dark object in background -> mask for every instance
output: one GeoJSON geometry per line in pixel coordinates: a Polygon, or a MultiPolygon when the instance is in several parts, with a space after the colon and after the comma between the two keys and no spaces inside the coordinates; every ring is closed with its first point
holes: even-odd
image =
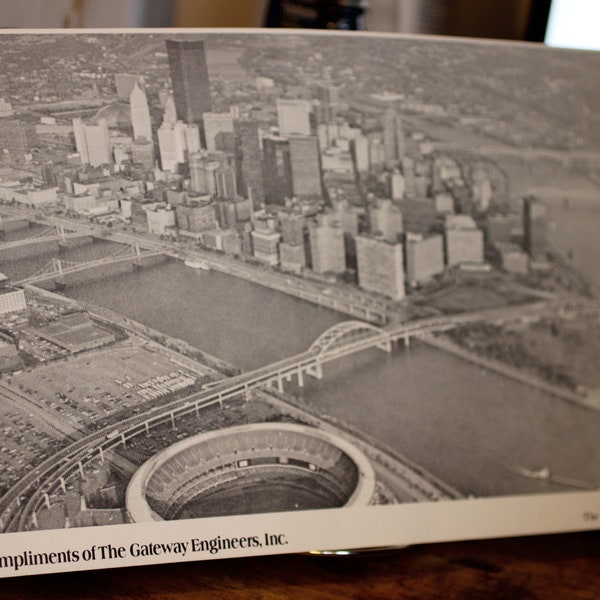
{"type": "Polygon", "coordinates": [[[552,0],[531,0],[531,3],[528,22],[524,37],[527,41],[544,42],[548,24],[548,20],[552,2],[552,0]]]}
{"type": "Polygon", "coordinates": [[[540,42],[544,40],[552,0],[503,0],[501,4],[494,0],[442,0],[392,0],[385,2],[371,2],[367,0],[269,0],[265,23],[267,27],[358,29],[370,28],[379,31],[397,31],[405,33],[437,34],[467,37],[481,37],[524,40],[540,42]]]}
{"type": "Polygon", "coordinates": [[[271,0],[268,9],[266,23],[266,27],[284,27],[355,30],[364,29],[364,16],[369,6],[369,0],[271,0]]]}

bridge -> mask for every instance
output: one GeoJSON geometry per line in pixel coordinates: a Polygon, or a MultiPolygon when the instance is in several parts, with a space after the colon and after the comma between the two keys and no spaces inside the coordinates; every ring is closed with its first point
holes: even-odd
{"type": "MultiPolygon", "coordinates": [[[[195,249],[182,251],[169,242],[123,231],[110,230],[110,239],[116,243],[132,246],[136,245],[148,251],[154,251],[181,259],[188,258],[206,263],[211,269],[320,305],[345,314],[352,318],[363,319],[380,325],[386,323],[388,316],[388,302],[357,290],[338,290],[334,285],[330,288],[327,284],[307,280],[287,274],[264,270],[229,256],[195,249]]],[[[65,241],[69,237],[102,237],[108,233],[99,227],[83,222],[55,216],[40,217],[30,212],[28,216],[30,221],[46,225],[51,224],[55,229],[39,235],[39,241],[60,240],[59,226],[65,233],[65,241]]],[[[37,242],[31,237],[16,244],[0,244],[0,249],[37,242]]],[[[48,272],[54,271],[50,265],[46,265],[48,272]]]]}
{"type": "MultiPolygon", "coordinates": [[[[100,234],[96,233],[92,234],[84,231],[72,231],[65,228],[61,223],[57,225],[48,227],[33,235],[22,239],[0,244],[0,251],[34,244],[45,243],[55,241],[61,244],[65,244],[68,239],[95,236],[96,237],[100,234]]],[[[23,218],[14,217],[10,219],[14,221],[19,220],[23,220],[23,218]]],[[[0,220],[0,224],[7,221],[5,220],[0,220]]]]}
{"type": "Polygon", "coordinates": [[[32,218],[32,214],[28,212],[24,213],[12,212],[10,214],[0,213],[0,226],[5,223],[15,222],[22,221],[28,221],[32,218]]]}
{"type": "Polygon", "coordinates": [[[253,389],[265,386],[275,387],[283,392],[285,382],[295,379],[301,388],[307,375],[319,379],[323,377],[323,365],[345,356],[371,348],[392,352],[394,342],[402,341],[406,346],[412,337],[423,337],[436,332],[446,331],[459,326],[479,322],[505,323],[529,319],[538,319],[548,314],[553,315],[560,309],[556,302],[543,301],[525,306],[508,307],[465,314],[424,319],[381,328],[361,321],[348,321],[337,324],[323,333],[306,351],[263,367],[206,386],[203,390],[103,428],[69,445],[30,471],[0,499],[0,529],[6,532],[27,530],[37,527],[36,513],[44,507],[50,507],[50,496],[56,493],[66,493],[66,481],[73,476],[84,477],[84,467],[93,460],[106,461],[106,453],[119,447],[127,447],[127,441],[141,434],[148,435],[153,427],[168,422],[175,428],[177,419],[187,415],[196,415],[199,419],[201,409],[218,404],[222,406],[225,400],[247,394],[253,389]]]}
{"type": "Polygon", "coordinates": [[[164,255],[163,251],[153,250],[142,250],[136,243],[132,246],[126,246],[107,256],[99,259],[84,262],[68,261],[54,258],[33,274],[21,280],[14,282],[14,285],[20,285],[33,284],[54,279],[60,283],[64,284],[64,278],[68,275],[95,268],[107,265],[125,262],[130,262],[135,265],[141,266],[142,259],[154,256],[164,255]]]}

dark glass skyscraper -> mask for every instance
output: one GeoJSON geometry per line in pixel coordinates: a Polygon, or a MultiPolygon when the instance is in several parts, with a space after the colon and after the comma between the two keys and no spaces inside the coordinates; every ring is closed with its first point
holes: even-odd
{"type": "Polygon", "coordinates": [[[524,248],[533,260],[541,260],[545,258],[547,232],[546,213],[546,209],[545,205],[534,197],[526,197],[523,203],[524,248]]]}
{"type": "Polygon", "coordinates": [[[195,40],[167,40],[166,44],[175,105],[177,118],[189,124],[197,124],[202,132],[203,128],[202,116],[204,112],[210,112],[212,107],[209,78],[203,41],[195,40]]]}
{"type": "Polygon", "coordinates": [[[234,120],[235,152],[236,175],[238,192],[246,198],[252,198],[256,209],[263,203],[265,198],[263,178],[263,163],[257,122],[247,119],[234,120]]]}
{"type": "Polygon", "coordinates": [[[290,144],[288,139],[274,136],[263,137],[263,148],[265,176],[264,181],[265,203],[285,206],[285,198],[291,198],[293,194],[292,183],[292,167],[290,157],[290,144]]]}

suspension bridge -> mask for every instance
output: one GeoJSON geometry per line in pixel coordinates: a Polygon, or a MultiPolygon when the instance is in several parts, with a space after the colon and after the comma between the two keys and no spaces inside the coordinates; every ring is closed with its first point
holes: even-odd
{"type": "MultiPolygon", "coordinates": [[[[31,236],[18,240],[6,242],[0,244],[0,251],[15,248],[36,244],[51,242],[56,242],[60,245],[65,245],[68,239],[87,237],[98,237],[98,233],[91,234],[85,231],[74,231],[67,229],[61,224],[47,227],[31,236]]],[[[15,217],[9,220],[22,220],[24,219],[15,217]]],[[[1,219],[0,224],[8,221],[1,219]]]]}
{"type": "Polygon", "coordinates": [[[129,262],[138,267],[143,265],[142,260],[150,257],[163,255],[164,251],[141,249],[137,243],[130,246],[124,246],[112,254],[95,260],[82,262],[62,260],[63,259],[53,258],[37,271],[25,278],[15,282],[14,285],[20,285],[33,284],[50,280],[54,280],[60,283],[64,284],[66,276],[83,271],[108,265],[129,262]]]}
{"type": "Polygon", "coordinates": [[[31,213],[14,213],[8,214],[4,213],[0,213],[0,227],[2,224],[21,221],[29,221],[32,217],[31,213]]]}

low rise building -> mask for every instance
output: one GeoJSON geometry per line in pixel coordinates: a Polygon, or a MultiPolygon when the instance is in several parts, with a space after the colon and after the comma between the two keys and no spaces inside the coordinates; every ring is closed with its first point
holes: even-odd
{"type": "Polygon", "coordinates": [[[86,212],[96,207],[97,201],[95,197],[85,193],[78,195],[65,195],[64,200],[65,208],[69,211],[80,213],[86,212]]]}
{"type": "Polygon", "coordinates": [[[484,263],[484,251],[483,232],[477,228],[475,221],[470,217],[466,215],[447,215],[445,225],[446,264],[449,266],[459,265],[465,263],[484,263]]]}
{"type": "Polygon", "coordinates": [[[27,203],[30,205],[35,207],[48,204],[56,203],[58,199],[57,194],[58,188],[54,187],[47,187],[45,188],[39,188],[29,189],[27,192],[27,203]]]}
{"type": "Polygon", "coordinates": [[[35,329],[35,333],[40,337],[72,353],[75,353],[99,347],[114,342],[116,338],[113,334],[97,325],[92,321],[87,313],[78,312],[64,315],[53,321],[41,327],[35,329]]]}
{"type": "Polygon", "coordinates": [[[13,312],[18,312],[27,308],[24,292],[22,289],[16,288],[6,285],[0,287],[0,315],[13,312]]]}
{"type": "Polygon", "coordinates": [[[498,243],[494,245],[499,258],[500,267],[509,273],[524,274],[528,273],[529,261],[529,257],[517,244],[509,243],[498,243]]]}
{"type": "Polygon", "coordinates": [[[13,342],[2,338],[0,338],[0,372],[5,371],[11,371],[20,367],[22,363],[18,350],[13,342]]]}

